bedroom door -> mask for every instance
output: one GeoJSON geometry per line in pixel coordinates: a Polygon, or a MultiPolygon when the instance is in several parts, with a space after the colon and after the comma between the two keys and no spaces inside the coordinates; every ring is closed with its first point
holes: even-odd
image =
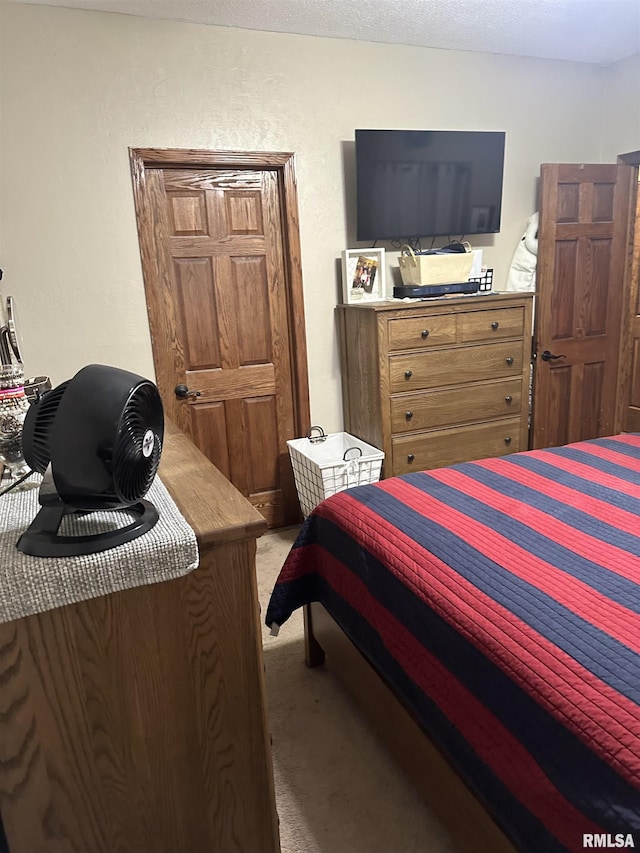
{"type": "Polygon", "coordinates": [[[299,511],[286,440],[306,434],[309,424],[307,373],[293,157],[287,154],[145,150],[131,150],[137,220],[156,378],[167,414],[264,516],[272,528],[299,521],[299,511]]]}
{"type": "Polygon", "coordinates": [[[624,290],[629,220],[629,199],[633,172],[629,166],[604,164],[588,165],[546,164],[541,167],[540,223],[537,274],[537,303],[535,313],[532,448],[555,446],[619,432],[622,426],[618,394],[618,377],[623,318],[628,306],[624,290]]]}

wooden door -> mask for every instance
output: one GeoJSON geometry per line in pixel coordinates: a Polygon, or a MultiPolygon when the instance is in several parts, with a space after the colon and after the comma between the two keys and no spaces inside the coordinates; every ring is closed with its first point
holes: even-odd
{"type": "Polygon", "coordinates": [[[138,226],[156,378],[167,416],[188,433],[197,446],[275,527],[299,521],[299,510],[286,441],[305,434],[310,427],[296,206],[292,155],[248,155],[231,153],[139,150],[131,152],[138,226]]]}
{"type": "Polygon", "coordinates": [[[531,446],[535,448],[555,446],[614,433],[621,429],[617,389],[623,313],[626,308],[624,291],[631,169],[624,165],[568,165],[546,164],[541,167],[541,187],[535,340],[533,424],[531,446]]]}
{"type": "Polygon", "coordinates": [[[635,168],[634,190],[635,202],[631,204],[634,211],[631,259],[630,263],[628,328],[625,338],[627,345],[624,352],[621,372],[622,376],[622,429],[631,432],[640,432],[640,189],[638,167],[640,163],[640,150],[622,158],[635,168]]]}

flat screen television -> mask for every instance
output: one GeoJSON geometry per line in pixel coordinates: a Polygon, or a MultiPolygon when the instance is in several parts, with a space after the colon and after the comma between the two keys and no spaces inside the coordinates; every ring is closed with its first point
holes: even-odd
{"type": "Polygon", "coordinates": [[[492,131],[394,130],[356,129],[355,134],[357,189],[357,241],[402,240],[441,236],[456,238],[477,234],[497,233],[500,229],[505,142],[505,133],[492,131]]]}

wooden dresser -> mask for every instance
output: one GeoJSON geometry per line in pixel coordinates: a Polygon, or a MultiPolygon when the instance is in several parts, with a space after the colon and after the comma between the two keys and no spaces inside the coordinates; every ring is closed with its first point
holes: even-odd
{"type": "Polygon", "coordinates": [[[383,477],[387,477],[527,449],[531,344],[532,294],[491,295],[440,299],[415,303],[384,302],[338,306],[341,338],[344,415],[345,430],[385,451],[383,477]]]}
{"type": "Polygon", "coordinates": [[[0,808],[10,853],[256,853],[276,853],[280,850],[265,696],[255,568],[256,539],[266,530],[266,521],[182,433],[168,423],[160,470],[161,479],[197,538],[200,566],[182,577],[122,590],[0,624],[0,808]]]}

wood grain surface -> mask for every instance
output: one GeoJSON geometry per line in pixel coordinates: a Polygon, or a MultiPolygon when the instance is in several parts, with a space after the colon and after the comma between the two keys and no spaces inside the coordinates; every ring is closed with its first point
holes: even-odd
{"type": "Polygon", "coordinates": [[[490,295],[459,297],[408,304],[393,302],[340,305],[337,310],[341,344],[345,430],[384,450],[383,477],[527,449],[531,339],[532,294],[490,295]]]}

